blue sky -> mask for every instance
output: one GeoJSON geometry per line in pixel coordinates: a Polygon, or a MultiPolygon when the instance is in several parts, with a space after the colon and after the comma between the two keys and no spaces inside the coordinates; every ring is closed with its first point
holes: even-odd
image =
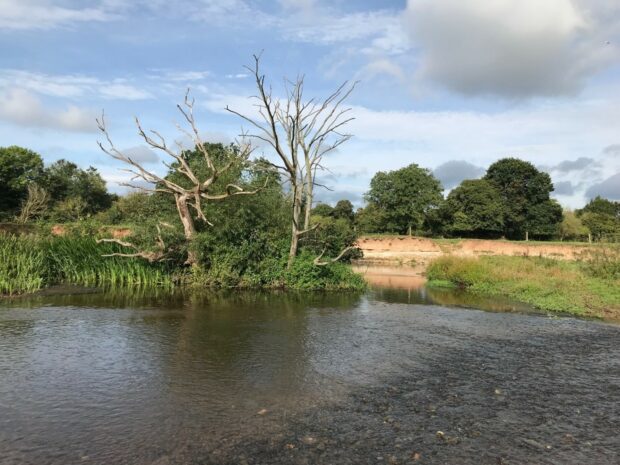
{"type": "Polygon", "coordinates": [[[189,86],[196,100],[198,122],[207,139],[231,142],[240,131],[241,121],[222,110],[227,105],[250,111],[254,85],[242,66],[251,62],[253,53],[263,52],[262,67],[278,94],[285,76],[306,75],[306,95],[324,97],[347,79],[361,82],[349,101],[355,119],[348,128],[355,137],[330,157],[322,180],[334,190],[321,192],[320,199],[331,202],[344,197],[359,203],[373,173],[415,163],[433,170],[448,189],[465,178],[479,176],[490,163],[504,156],[519,156],[549,171],[557,187],[556,197],[565,206],[578,207],[596,193],[620,200],[620,3],[614,0],[493,0],[328,1],[318,0],[179,0],[0,0],[0,146],[21,145],[39,151],[47,162],[62,158],[99,168],[113,191],[123,190],[116,184],[126,178],[119,165],[98,150],[95,118],[104,108],[116,146],[132,152],[155,170],[161,157],[143,148],[132,121],[134,115],[172,140],[181,137],[174,127],[180,116],[175,108],[189,86]]]}

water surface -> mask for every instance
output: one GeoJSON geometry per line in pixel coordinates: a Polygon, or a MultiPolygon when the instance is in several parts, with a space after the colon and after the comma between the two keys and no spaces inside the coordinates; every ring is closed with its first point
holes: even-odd
{"type": "Polygon", "coordinates": [[[375,289],[364,295],[233,292],[225,293],[118,293],[102,292],[39,296],[0,302],[0,464],[19,464],[316,463],[560,463],[591,464],[620,463],[620,441],[617,428],[620,423],[620,327],[601,323],[518,313],[499,313],[457,308],[453,305],[476,305],[496,310],[515,309],[509,302],[464,302],[452,293],[415,289],[375,289]]]}

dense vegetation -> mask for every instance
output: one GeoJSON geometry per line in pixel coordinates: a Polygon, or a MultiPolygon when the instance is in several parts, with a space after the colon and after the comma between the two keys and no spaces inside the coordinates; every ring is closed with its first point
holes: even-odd
{"type": "Polygon", "coordinates": [[[441,183],[428,170],[413,164],[396,171],[376,173],[366,196],[367,205],[355,212],[350,200],[340,200],[334,207],[319,203],[309,213],[307,230],[300,234],[296,262],[290,263],[290,213],[293,201],[279,174],[267,160],[243,157],[239,146],[205,143],[201,149],[185,150],[178,161],[168,165],[168,173],[154,183],[153,192],[136,192],[120,197],[109,193],[99,173],[93,167],[84,170],[69,161],[59,160],[46,167],[37,153],[18,147],[0,148],[0,219],[5,220],[4,231],[12,231],[20,225],[29,233],[16,237],[5,233],[0,239],[0,293],[9,294],[32,291],[50,284],[64,282],[89,285],[170,285],[174,283],[215,287],[280,287],[314,289],[362,288],[362,280],[334,258],[349,260],[359,256],[359,250],[352,248],[358,235],[371,232],[461,237],[617,241],[620,236],[620,203],[597,197],[578,211],[563,211],[550,195],[554,188],[549,177],[529,163],[509,157],[492,164],[482,179],[464,181],[443,199],[441,183]],[[210,183],[199,213],[195,205],[186,204],[191,230],[189,236],[186,221],[179,213],[179,199],[167,191],[169,184],[191,192],[193,180],[182,172],[186,166],[199,183],[210,183]],[[213,162],[205,165],[203,149],[208,151],[213,162]]]}
{"type": "Polygon", "coordinates": [[[389,172],[379,172],[373,178],[366,197],[367,205],[356,212],[354,222],[359,233],[415,234],[439,237],[504,238],[515,240],[525,240],[529,239],[616,242],[620,241],[620,203],[598,197],[592,200],[582,209],[575,211],[565,210],[550,196],[554,188],[549,176],[528,162],[514,158],[504,158],[492,164],[482,179],[465,180],[443,199],[441,185],[430,171],[413,164],[401,169],[389,172]]]}
{"type": "Polygon", "coordinates": [[[14,146],[9,147],[0,147],[0,220],[16,220],[22,223],[37,219],[45,219],[62,222],[76,221],[109,208],[117,197],[107,191],[106,184],[95,168],[81,169],[74,163],[61,159],[45,167],[40,155],[30,150],[14,146]]]}
{"type": "MultiPolygon", "coordinates": [[[[314,212],[312,219],[316,227],[302,238],[299,255],[293,266],[288,268],[290,198],[282,186],[277,172],[271,170],[263,159],[249,164],[236,157],[238,147],[219,144],[204,144],[215,159],[239,161],[214,181],[213,188],[226,192],[230,185],[256,194],[233,196],[221,202],[204,203],[203,207],[204,221],[196,214],[192,215],[196,234],[187,241],[175,203],[166,192],[136,192],[118,198],[107,193],[104,182],[94,168],[84,171],[65,161],[56,162],[46,169],[37,153],[11,147],[5,153],[20,155],[2,157],[5,176],[15,173],[20,178],[10,183],[12,199],[3,212],[5,219],[20,218],[19,206],[26,210],[37,185],[36,195],[42,195],[43,201],[24,222],[36,226],[27,234],[19,236],[4,234],[0,236],[0,250],[3,260],[0,270],[0,295],[34,291],[49,284],[64,283],[87,285],[137,286],[182,284],[215,287],[282,287],[300,289],[362,289],[364,281],[344,264],[327,262],[317,265],[317,257],[334,257],[355,242],[352,204],[341,214],[314,212]],[[91,207],[70,209],[68,205],[87,204],[91,207]],[[188,267],[187,258],[196,256],[197,262],[188,267]],[[49,234],[53,228],[58,237],[49,234]],[[96,239],[111,241],[98,243],[96,239]]],[[[183,152],[183,160],[201,180],[210,175],[199,150],[183,152]]],[[[188,184],[173,164],[164,179],[182,186],[188,184]]],[[[345,259],[355,255],[353,250],[345,259]]]]}
{"type": "Polygon", "coordinates": [[[593,249],[576,262],[564,261],[535,257],[514,257],[500,256],[473,258],[446,256],[437,259],[430,264],[427,274],[431,285],[451,285],[484,295],[501,296],[527,303],[544,310],[555,311],[587,316],[619,318],[620,314],[620,249],[593,249]]]}

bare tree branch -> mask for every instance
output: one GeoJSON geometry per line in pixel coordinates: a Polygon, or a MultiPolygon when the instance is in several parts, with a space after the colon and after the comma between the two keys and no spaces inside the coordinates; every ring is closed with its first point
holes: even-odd
{"type": "Polygon", "coordinates": [[[324,248],[320,255],[315,258],[313,262],[315,266],[324,266],[338,261],[347,253],[351,250],[356,248],[353,246],[349,246],[342,250],[338,256],[334,258],[330,259],[326,261],[321,261],[321,260],[326,250],[324,248]]]}

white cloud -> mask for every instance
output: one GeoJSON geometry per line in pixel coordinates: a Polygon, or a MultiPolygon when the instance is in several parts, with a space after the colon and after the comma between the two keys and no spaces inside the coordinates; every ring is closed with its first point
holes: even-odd
{"type": "Polygon", "coordinates": [[[108,81],[93,77],[81,75],[51,75],[20,70],[6,69],[0,69],[0,88],[18,87],[29,91],[48,96],[73,99],[88,97],[98,97],[106,99],[129,100],[140,100],[154,97],[150,92],[128,83],[126,79],[117,79],[108,81]]]}
{"type": "Polygon", "coordinates": [[[62,6],[53,5],[50,1],[42,0],[0,0],[0,29],[11,29],[15,30],[26,29],[49,29],[78,22],[97,22],[108,21],[115,18],[115,16],[101,8],[69,8],[62,6]]]}
{"type": "Polygon", "coordinates": [[[45,107],[35,95],[23,89],[15,88],[6,91],[0,98],[0,119],[19,126],[48,128],[58,130],[81,132],[93,132],[97,130],[94,112],[72,105],[62,109],[45,107]]]}
{"type": "Polygon", "coordinates": [[[605,45],[611,34],[619,34],[620,7],[615,7],[616,19],[609,19],[609,3],[565,0],[467,0],[409,0],[404,16],[405,26],[420,50],[421,60],[417,73],[418,77],[436,82],[448,88],[464,94],[490,94],[519,98],[541,95],[571,94],[580,90],[587,78],[618,57],[618,47],[605,45]]]}
{"type": "Polygon", "coordinates": [[[387,75],[402,81],[405,79],[405,73],[399,65],[386,58],[378,58],[371,61],[356,74],[359,79],[369,80],[382,75],[387,75]]]}
{"type": "Polygon", "coordinates": [[[179,70],[159,70],[155,69],[154,71],[160,74],[152,75],[151,78],[167,81],[173,82],[185,82],[200,81],[205,79],[211,76],[211,72],[204,70],[185,70],[187,71],[179,70]]]}
{"type": "Polygon", "coordinates": [[[98,87],[98,91],[104,98],[126,100],[140,100],[152,98],[152,94],[146,91],[130,85],[117,83],[115,84],[103,85],[98,87]]]}
{"type": "Polygon", "coordinates": [[[401,30],[399,16],[393,12],[381,10],[340,15],[331,10],[297,21],[288,21],[284,18],[280,23],[283,33],[288,37],[299,41],[323,44],[332,44],[372,38],[379,38],[386,42],[378,42],[384,45],[392,41],[398,43],[389,45],[391,47],[402,46],[401,40],[406,40],[406,36],[395,33],[401,30]],[[388,40],[388,34],[392,34],[388,40]]]}

